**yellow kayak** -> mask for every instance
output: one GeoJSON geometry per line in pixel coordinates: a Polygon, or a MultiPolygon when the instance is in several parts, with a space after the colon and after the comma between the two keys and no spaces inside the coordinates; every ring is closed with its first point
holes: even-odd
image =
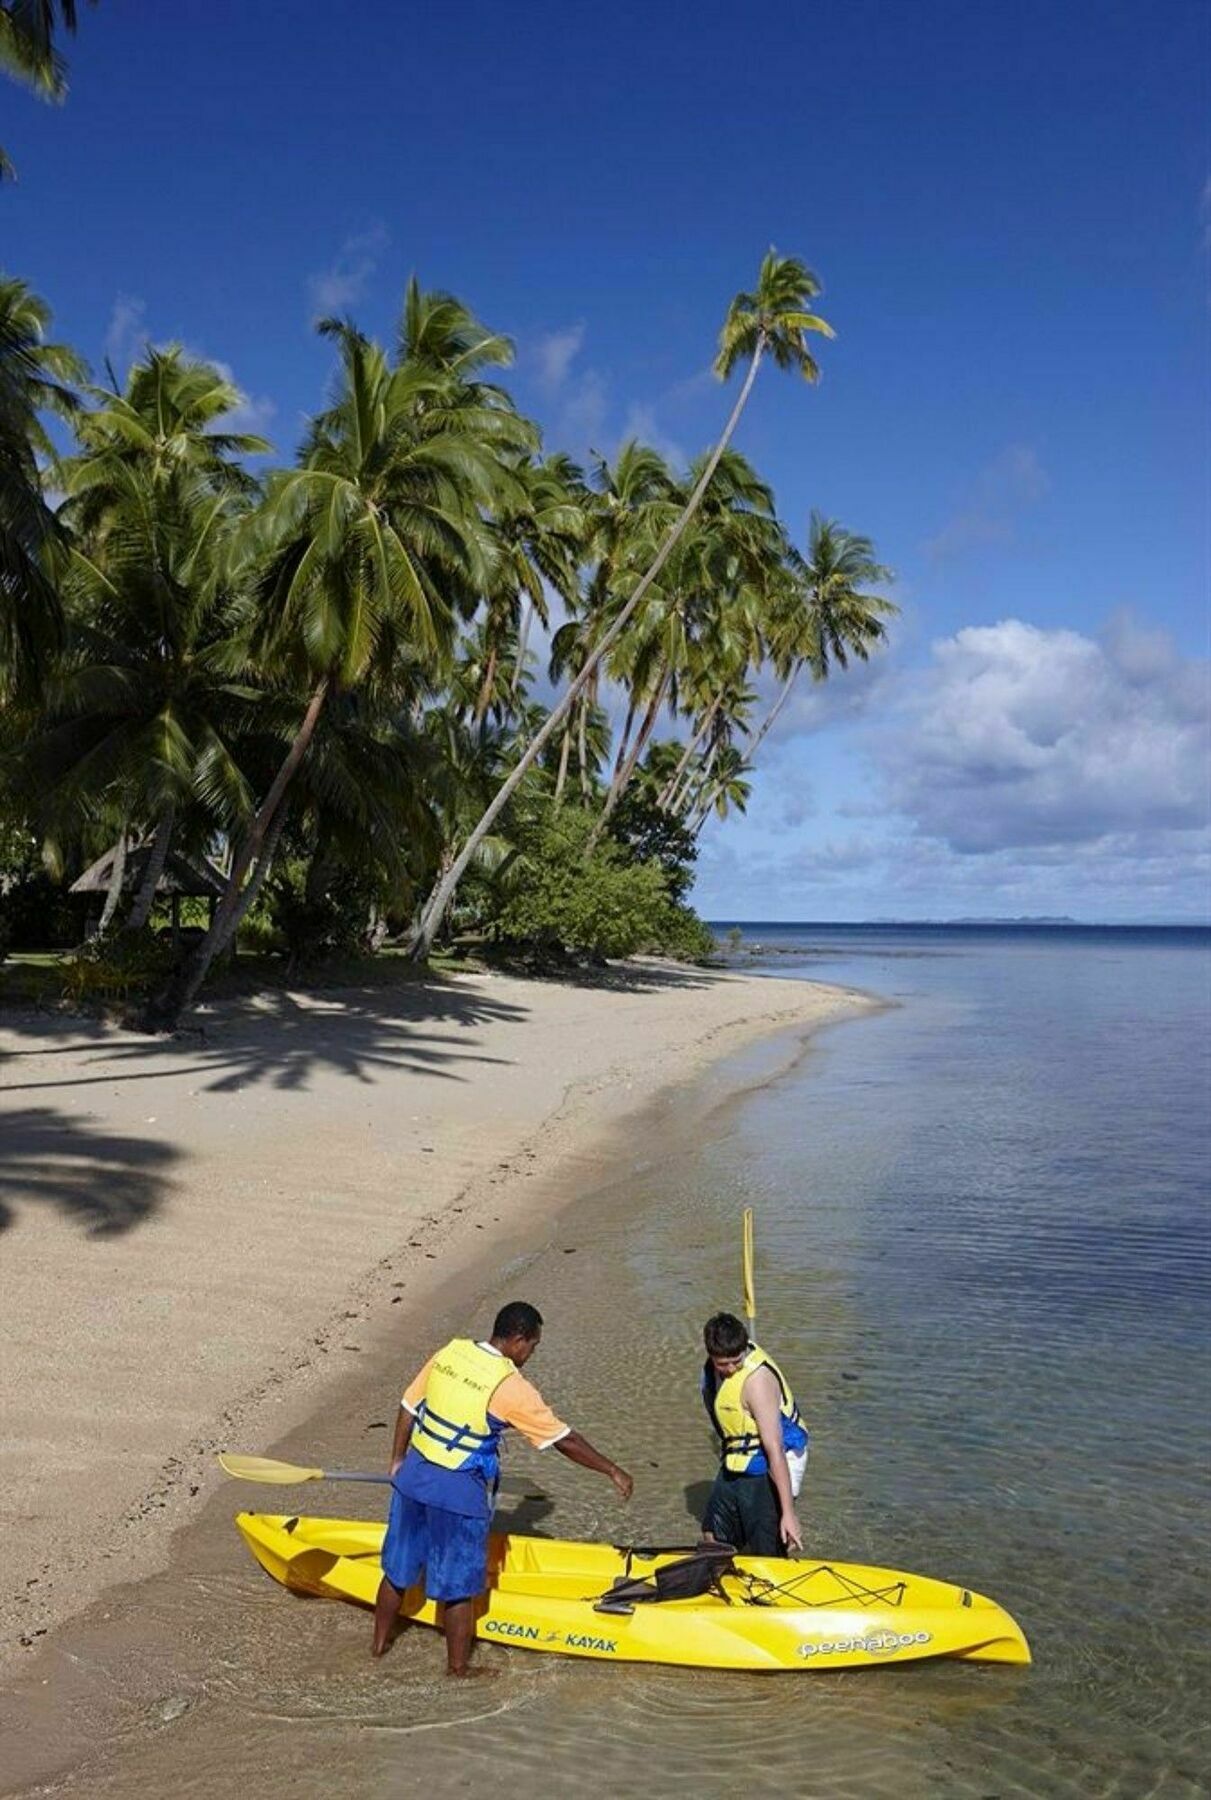
{"type": "MultiPolygon", "coordinates": [[[[937,1657],[1028,1665],[1031,1656],[1022,1630],[998,1604],[974,1592],[934,1579],[859,1564],[739,1557],[712,1578],[712,1589],[689,1598],[658,1598],[657,1577],[692,1554],[686,1551],[646,1550],[509,1535],[492,1536],[488,1586],[477,1621],[477,1637],[486,1642],[601,1660],[767,1671],[870,1667],[937,1657]]],[[[383,1523],[241,1512],[235,1521],[254,1556],[277,1581],[296,1591],[373,1605],[379,1582],[383,1523]]],[[[438,1608],[417,1588],[405,1593],[400,1614],[416,1623],[438,1624],[438,1608]]]]}

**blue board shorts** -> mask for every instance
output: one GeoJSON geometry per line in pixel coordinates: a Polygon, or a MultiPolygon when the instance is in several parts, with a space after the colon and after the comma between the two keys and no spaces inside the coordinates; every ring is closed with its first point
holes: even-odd
{"type": "Polygon", "coordinates": [[[425,1592],[429,1600],[451,1602],[477,1597],[486,1590],[490,1519],[464,1516],[414,1499],[393,1489],[389,1520],[381,1558],[383,1576],[401,1592],[419,1582],[423,1571],[425,1592]]]}

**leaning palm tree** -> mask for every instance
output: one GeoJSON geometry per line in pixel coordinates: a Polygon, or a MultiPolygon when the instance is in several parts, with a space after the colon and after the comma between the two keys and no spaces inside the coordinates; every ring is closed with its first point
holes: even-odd
{"type": "MultiPolygon", "coordinates": [[[[77,27],[77,0],[0,0],[0,71],[30,87],[40,98],[59,102],[66,94],[66,64],[55,43],[56,29],[74,34],[77,27]]],[[[15,171],[0,148],[0,179],[11,178],[15,171]]]]}
{"type": "Polygon", "coordinates": [[[71,417],[80,405],[72,385],[83,377],[83,365],[69,348],[47,341],[50,309],[19,279],[0,278],[0,696],[38,678],[61,639],[62,614],[56,579],[62,569],[66,540],[43,494],[39,460],[53,465],[55,452],[39,415],[48,411],[71,417]]]}
{"type": "Polygon", "coordinates": [[[755,290],[736,295],[724,323],[714,372],[726,380],[747,358],[747,366],[738,396],[721,434],[689,496],[647,570],[581,670],[540,728],[485,812],[432,899],[412,953],[423,959],[477,846],[543,750],[548,739],[558,731],[618,637],[623,634],[697,510],[736,429],[764,358],[769,355],[779,368],[794,371],[810,382],[818,380],[819,370],[808,346],[810,334],[834,335],[825,321],[809,309],[809,303],[821,290],[816,276],[797,258],[780,258],[772,248],[762,263],[755,290]]]}

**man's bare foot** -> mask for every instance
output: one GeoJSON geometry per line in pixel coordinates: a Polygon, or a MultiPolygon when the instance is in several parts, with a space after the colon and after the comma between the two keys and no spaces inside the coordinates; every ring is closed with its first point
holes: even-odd
{"type": "Polygon", "coordinates": [[[450,1678],[462,1679],[475,1678],[496,1678],[500,1672],[497,1668],[481,1664],[462,1668],[448,1667],[447,1674],[450,1678]]]}

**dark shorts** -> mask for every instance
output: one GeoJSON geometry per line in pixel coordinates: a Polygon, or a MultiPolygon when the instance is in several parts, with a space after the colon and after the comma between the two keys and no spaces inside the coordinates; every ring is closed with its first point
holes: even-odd
{"type": "Polygon", "coordinates": [[[784,1554],[779,1531],[781,1511],[776,1491],[768,1474],[752,1475],[731,1475],[721,1470],[716,1476],[702,1521],[703,1530],[719,1540],[751,1555],[780,1556],[784,1554]]]}
{"type": "Polygon", "coordinates": [[[490,1519],[469,1517],[414,1500],[393,1490],[389,1521],[382,1551],[382,1572],[390,1583],[401,1591],[419,1582],[423,1571],[425,1592],[429,1600],[450,1602],[482,1595],[487,1585],[487,1562],[490,1519]]]}

